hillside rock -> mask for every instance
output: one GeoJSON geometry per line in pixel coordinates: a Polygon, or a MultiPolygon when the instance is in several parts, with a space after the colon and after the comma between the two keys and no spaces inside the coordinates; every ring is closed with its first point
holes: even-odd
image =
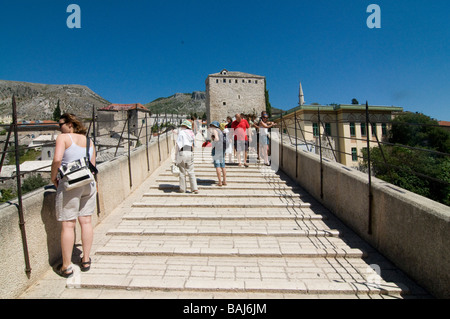
{"type": "Polygon", "coordinates": [[[197,113],[198,116],[202,116],[206,111],[206,96],[205,92],[197,91],[191,93],[177,93],[169,97],[165,98],[159,98],[145,105],[149,109],[154,113],[165,113],[184,114],[197,113]]]}
{"type": "Polygon", "coordinates": [[[79,85],[52,85],[21,82],[0,80],[0,112],[3,116],[12,114],[12,97],[14,94],[16,98],[18,118],[25,120],[42,120],[51,119],[59,99],[62,112],[70,112],[75,114],[82,118],[88,118],[92,117],[92,106],[94,105],[95,109],[111,104],[109,102],[85,86],[79,85]]]}

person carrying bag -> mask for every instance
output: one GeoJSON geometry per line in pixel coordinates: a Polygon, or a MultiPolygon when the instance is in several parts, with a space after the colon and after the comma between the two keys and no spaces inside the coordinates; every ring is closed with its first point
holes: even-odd
{"type": "Polygon", "coordinates": [[[90,139],[86,136],[86,155],[83,159],[78,159],[67,164],[63,165],[59,168],[59,180],[63,182],[65,190],[69,190],[77,188],[91,183],[95,181],[95,177],[94,175],[98,172],[96,168],[90,160],[89,152],[90,146],[90,139]]]}
{"type": "Polygon", "coordinates": [[[87,130],[78,118],[72,114],[66,113],[61,116],[59,123],[61,133],[56,140],[55,152],[51,169],[51,179],[56,188],[55,207],[57,220],[62,223],[61,233],[62,264],[57,267],[58,274],[66,278],[71,277],[74,272],[72,266],[72,255],[75,242],[75,230],[77,218],[81,227],[81,236],[83,255],[79,261],[81,272],[89,271],[91,264],[90,253],[93,241],[93,230],[91,217],[96,208],[96,196],[97,192],[96,183],[92,172],[96,173],[95,164],[95,146],[90,144],[90,139],[86,137],[87,130]]]}

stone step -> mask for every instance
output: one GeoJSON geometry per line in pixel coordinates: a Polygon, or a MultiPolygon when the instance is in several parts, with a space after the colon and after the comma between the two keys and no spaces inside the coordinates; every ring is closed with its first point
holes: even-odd
{"type": "MultiPolygon", "coordinates": [[[[279,176],[274,173],[268,174],[264,174],[260,171],[238,171],[234,170],[234,171],[227,168],[227,172],[226,173],[227,177],[241,177],[264,178],[279,178],[279,176]]],[[[195,168],[195,174],[197,177],[200,176],[208,176],[215,177],[217,176],[216,171],[214,167],[213,167],[209,169],[210,170],[206,169],[202,170],[195,168]]],[[[171,173],[170,169],[164,173],[162,173],[158,176],[164,177],[169,176],[175,176],[171,173]]]]}
{"type": "Polygon", "coordinates": [[[187,235],[196,236],[263,236],[308,236],[337,237],[341,234],[338,230],[331,229],[320,219],[287,220],[283,219],[277,220],[198,220],[177,220],[179,219],[163,220],[129,219],[123,221],[114,229],[108,230],[107,235],[140,235],[144,236],[161,235],[170,235],[183,236],[187,235]]]}
{"type": "Polygon", "coordinates": [[[289,257],[333,257],[362,258],[366,257],[366,253],[359,249],[353,248],[336,237],[318,237],[310,238],[299,236],[282,236],[278,237],[256,236],[251,237],[242,235],[234,236],[227,235],[222,237],[203,235],[191,236],[186,234],[174,235],[154,235],[150,238],[146,236],[133,234],[114,234],[105,246],[95,253],[102,255],[106,254],[129,255],[156,255],[229,256],[229,255],[246,257],[244,256],[278,257],[282,258],[289,257]]]}
{"type": "MultiPolygon", "coordinates": [[[[212,181],[203,185],[198,185],[200,189],[221,191],[225,189],[230,190],[250,191],[261,190],[274,192],[287,191],[295,191],[299,188],[283,184],[276,184],[269,185],[265,183],[251,185],[250,187],[242,183],[240,185],[239,183],[229,184],[226,186],[221,187],[217,187],[217,181],[210,180],[212,181]]],[[[148,189],[170,190],[179,189],[179,185],[178,181],[179,180],[175,181],[174,180],[169,182],[152,186],[148,189]]],[[[303,191],[298,194],[308,194],[303,191]]]]}
{"type": "Polygon", "coordinates": [[[327,214],[319,214],[313,211],[309,208],[295,209],[291,209],[288,211],[284,209],[280,210],[268,208],[264,209],[258,208],[245,208],[241,209],[227,208],[219,208],[212,211],[209,207],[203,208],[188,208],[182,210],[178,209],[154,207],[150,208],[145,207],[132,208],[122,216],[124,220],[129,219],[169,220],[174,219],[181,219],[188,220],[192,219],[207,220],[292,220],[306,220],[310,219],[323,220],[328,220],[327,214]]]}
{"type": "MultiPolygon", "coordinates": [[[[259,192],[253,192],[248,194],[244,194],[241,192],[233,192],[227,189],[227,187],[222,187],[220,193],[215,193],[214,196],[216,198],[227,198],[236,199],[240,200],[250,198],[257,198],[259,199],[266,198],[274,199],[272,198],[280,199],[293,200],[297,200],[301,198],[300,195],[292,193],[293,194],[282,194],[266,193],[262,194],[259,192]]],[[[156,193],[147,193],[143,194],[143,198],[176,198],[183,199],[187,197],[191,199],[193,195],[189,193],[179,193],[175,192],[171,193],[165,193],[160,192],[156,193]]],[[[201,197],[211,198],[211,193],[209,192],[207,193],[200,193],[195,195],[196,198],[201,197]]]]}
{"type": "Polygon", "coordinates": [[[297,257],[285,258],[216,256],[139,256],[96,255],[90,271],[81,276],[79,284],[81,288],[91,288],[136,290],[175,291],[192,291],[229,292],[303,294],[318,295],[339,294],[345,298],[345,295],[359,295],[364,296],[376,294],[392,295],[409,293],[408,288],[399,286],[395,283],[385,281],[380,278],[374,278],[375,274],[372,269],[358,258],[340,259],[319,257],[315,258],[297,257]]]}
{"type": "MultiPolygon", "coordinates": [[[[227,176],[227,184],[247,184],[247,187],[251,189],[254,184],[282,185],[286,185],[288,182],[278,179],[270,179],[262,177],[254,177],[245,175],[240,177],[235,177],[233,176],[229,178],[227,176]]],[[[211,185],[216,183],[217,177],[215,176],[203,176],[199,178],[196,173],[197,184],[207,184],[211,185]]],[[[162,176],[155,180],[158,183],[178,183],[180,178],[173,176],[165,176],[167,177],[162,176]]],[[[189,178],[187,178],[188,183],[189,178]]]]}
{"type": "Polygon", "coordinates": [[[253,202],[249,200],[245,202],[242,201],[238,202],[231,202],[228,200],[224,200],[222,203],[217,200],[207,201],[199,201],[200,197],[196,199],[192,198],[196,196],[196,194],[192,194],[190,200],[184,199],[183,202],[177,203],[172,200],[160,200],[157,202],[152,201],[146,202],[136,202],[132,204],[132,208],[141,207],[149,207],[178,208],[182,209],[186,207],[198,208],[202,208],[207,207],[212,209],[223,208],[266,208],[269,206],[274,209],[291,208],[308,208],[311,206],[309,203],[299,202],[275,203],[268,200],[264,201],[265,202],[258,200],[253,202]]]}
{"type": "Polygon", "coordinates": [[[269,248],[265,249],[232,248],[228,249],[222,248],[180,248],[142,248],[136,247],[132,248],[119,246],[104,247],[95,254],[100,255],[140,256],[186,256],[193,257],[197,256],[220,257],[231,257],[235,256],[242,257],[276,257],[283,258],[302,257],[317,258],[321,257],[334,258],[365,258],[364,252],[357,249],[323,249],[317,248],[300,250],[296,251],[292,250],[283,252],[276,248],[272,249],[269,248]]]}

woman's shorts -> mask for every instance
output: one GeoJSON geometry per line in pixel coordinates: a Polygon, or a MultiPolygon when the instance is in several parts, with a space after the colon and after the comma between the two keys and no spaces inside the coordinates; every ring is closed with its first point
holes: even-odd
{"type": "Polygon", "coordinates": [[[95,182],[94,182],[78,188],[67,191],[64,190],[63,182],[59,184],[57,189],[55,203],[56,201],[56,216],[58,221],[68,221],[75,220],[79,217],[86,216],[91,216],[94,212],[96,208],[96,197],[97,191],[95,182]]]}
{"type": "Polygon", "coordinates": [[[219,159],[213,161],[215,169],[216,168],[225,168],[225,159],[223,158],[219,160],[219,159]]]}

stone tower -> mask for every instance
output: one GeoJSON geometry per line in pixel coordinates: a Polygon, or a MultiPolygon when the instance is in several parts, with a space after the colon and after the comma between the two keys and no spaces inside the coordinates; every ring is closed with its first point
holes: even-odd
{"type": "Polygon", "coordinates": [[[265,92],[265,77],[239,72],[231,72],[224,69],[220,73],[210,74],[205,81],[206,87],[206,111],[208,124],[215,120],[221,122],[225,120],[228,115],[232,117],[237,113],[254,114],[258,116],[266,109],[265,92]]]}

